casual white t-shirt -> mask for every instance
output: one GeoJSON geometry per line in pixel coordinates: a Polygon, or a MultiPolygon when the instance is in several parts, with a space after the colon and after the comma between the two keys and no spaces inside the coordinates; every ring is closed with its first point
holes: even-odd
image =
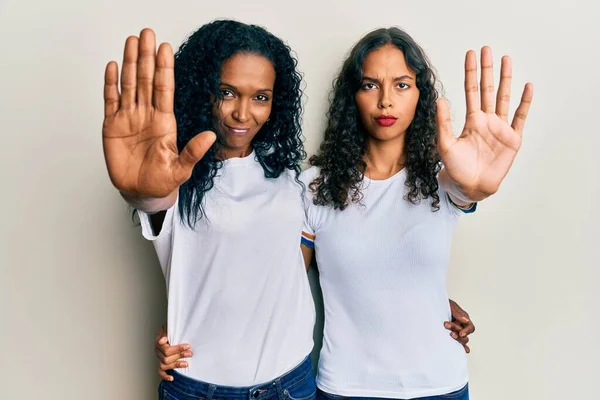
{"type": "MultiPolygon", "coordinates": [[[[362,204],[351,204],[343,211],[313,204],[311,191],[306,190],[306,217],[304,241],[314,236],[314,245],[325,309],[324,339],[318,367],[317,384],[324,391],[339,395],[360,397],[409,398],[446,394],[464,387],[468,380],[467,363],[463,347],[450,336],[443,323],[451,318],[446,287],[446,274],[452,235],[460,211],[450,204],[443,190],[439,190],[440,210],[433,213],[430,198],[414,206],[404,199],[406,174],[404,170],[385,180],[376,181],[364,178],[362,204]]],[[[303,173],[301,179],[307,187],[320,172],[314,166],[303,173]]]]}
{"type": "Polygon", "coordinates": [[[161,232],[155,237],[147,214],[140,212],[143,236],[153,242],[166,280],[168,297],[168,337],[171,344],[189,343],[194,354],[188,361],[189,367],[178,371],[191,378],[220,385],[242,387],[269,381],[293,369],[312,351],[315,310],[300,249],[300,238],[304,217],[301,194],[302,190],[289,170],[276,179],[267,179],[253,152],[248,157],[225,160],[214,181],[214,187],[204,194],[205,217],[198,221],[194,230],[183,224],[176,204],[167,211],[161,232]]]}

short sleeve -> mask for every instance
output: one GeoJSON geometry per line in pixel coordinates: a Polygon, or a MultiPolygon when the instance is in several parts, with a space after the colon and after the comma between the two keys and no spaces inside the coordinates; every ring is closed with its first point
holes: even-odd
{"type": "Polygon", "coordinates": [[[178,204],[176,200],[174,205],[166,211],[165,218],[162,225],[161,231],[157,235],[153,230],[152,225],[150,219],[150,215],[142,211],[138,210],[136,211],[140,219],[141,226],[142,230],[142,234],[147,240],[151,241],[155,241],[164,236],[168,236],[172,229],[173,221],[175,210],[178,204]]]}
{"type": "Polygon", "coordinates": [[[310,248],[314,248],[314,241],[318,233],[318,230],[321,225],[323,215],[322,206],[318,206],[313,203],[314,193],[310,190],[309,185],[319,174],[319,169],[316,167],[312,167],[304,171],[300,176],[300,181],[304,184],[305,188],[303,192],[304,222],[301,243],[302,244],[310,248]]]}

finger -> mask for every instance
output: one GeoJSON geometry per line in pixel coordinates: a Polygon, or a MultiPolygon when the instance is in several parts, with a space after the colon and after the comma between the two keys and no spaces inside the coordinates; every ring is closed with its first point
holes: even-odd
{"type": "Polygon", "coordinates": [[[156,344],[165,344],[160,342],[164,341],[162,340],[167,337],[165,328],[164,323],[158,330],[155,340],[156,344]]]}
{"type": "Polygon", "coordinates": [[[477,64],[475,52],[470,50],[466,53],[465,62],[465,81],[464,85],[465,87],[466,105],[467,115],[471,114],[480,110],[480,107],[477,78],[477,64]]]}
{"type": "Polygon", "coordinates": [[[447,321],[444,325],[446,329],[458,333],[464,329],[463,325],[454,322],[447,321]]]}
{"type": "Polygon", "coordinates": [[[107,64],[105,71],[104,100],[105,107],[104,108],[105,113],[105,117],[109,117],[114,115],[118,111],[119,105],[118,78],[118,66],[116,62],[112,61],[107,64]]]}
{"type": "Polygon", "coordinates": [[[511,58],[505,55],[502,59],[501,70],[500,74],[501,74],[498,93],[497,92],[496,107],[496,113],[499,117],[505,121],[508,121],[508,114],[510,102],[511,89],[512,73],[511,58]]]}
{"type": "Polygon", "coordinates": [[[168,345],[168,337],[166,336],[160,336],[156,342],[159,345],[168,345]]]}
{"type": "Polygon", "coordinates": [[[156,54],[156,41],[154,32],[150,28],[145,28],[140,33],[137,68],[137,102],[138,104],[147,106],[152,104],[153,81],[155,72],[156,54]]]}
{"type": "Polygon", "coordinates": [[[452,132],[452,127],[451,116],[447,101],[441,98],[436,101],[436,120],[438,129],[440,153],[443,155],[446,151],[456,140],[452,132]]]}
{"type": "Polygon", "coordinates": [[[155,353],[158,359],[160,364],[171,365],[178,361],[185,361],[186,358],[190,358],[194,355],[190,350],[182,353],[178,353],[170,356],[166,356],[159,348],[155,348],[155,353]]]}
{"type": "Polygon", "coordinates": [[[160,363],[165,365],[169,367],[165,369],[181,368],[186,368],[188,364],[187,365],[187,361],[178,354],[171,357],[168,357],[163,360],[160,360],[160,363]]]}
{"type": "Polygon", "coordinates": [[[469,354],[471,351],[469,346],[467,345],[462,346],[464,347],[466,353],[469,354]]]}
{"type": "Polygon", "coordinates": [[[520,103],[516,111],[511,125],[515,131],[521,136],[523,131],[524,126],[529,110],[532,101],[533,95],[533,84],[527,83],[525,86],[521,99],[520,103]]]}
{"type": "Polygon", "coordinates": [[[170,45],[166,43],[162,43],[159,47],[156,62],[156,68],[154,80],[154,106],[160,111],[169,113],[173,112],[174,94],[174,59],[173,50],[170,45]]]}
{"type": "Polygon", "coordinates": [[[159,368],[164,371],[173,369],[178,368],[186,368],[188,367],[188,363],[184,359],[178,358],[174,358],[176,359],[170,359],[160,360],[159,363],[159,368]]]}
{"type": "Polygon", "coordinates": [[[458,342],[464,346],[465,345],[469,342],[470,339],[467,337],[461,338],[460,335],[458,339],[456,339],[458,342]]]}
{"type": "Polygon", "coordinates": [[[165,364],[164,366],[165,370],[170,370],[175,369],[186,368],[190,365],[185,361],[181,360],[169,364],[165,364]]]}
{"type": "Polygon", "coordinates": [[[471,334],[475,332],[475,327],[473,323],[469,323],[471,324],[467,324],[464,328],[460,330],[459,335],[461,337],[466,337],[471,334]]]}
{"type": "Polygon", "coordinates": [[[180,184],[186,181],[191,175],[194,166],[205,154],[216,140],[216,135],[211,131],[206,131],[197,135],[189,141],[179,156],[175,171],[174,172],[174,178],[176,182],[180,184]]]}
{"type": "Polygon", "coordinates": [[[484,46],[481,51],[481,81],[480,85],[481,89],[481,107],[484,112],[489,113],[494,113],[494,93],[493,62],[493,58],[491,48],[488,46],[484,46]]]}
{"type": "Polygon", "coordinates": [[[161,345],[156,347],[166,357],[170,357],[174,355],[179,355],[184,353],[188,351],[190,351],[191,346],[188,344],[182,344],[178,345],[161,345]]]}
{"type": "Polygon", "coordinates": [[[121,74],[121,102],[120,106],[125,109],[134,106],[136,101],[136,82],[138,53],[138,45],[139,39],[135,36],[129,36],[126,41],[124,53],[123,64],[121,74]]]}
{"type": "Polygon", "coordinates": [[[158,370],[158,374],[162,380],[173,382],[172,381],[174,380],[172,376],[166,373],[166,372],[159,368],[158,370]]]}
{"type": "Polygon", "coordinates": [[[449,299],[449,303],[451,312],[452,319],[453,321],[457,321],[464,325],[471,323],[470,319],[469,318],[469,314],[457,303],[451,299],[449,299]]]}
{"type": "Polygon", "coordinates": [[[181,360],[186,358],[190,358],[193,356],[193,352],[190,350],[181,351],[174,354],[165,354],[165,350],[157,346],[155,349],[155,353],[160,362],[166,364],[170,364],[176,361],[181,360]]]}

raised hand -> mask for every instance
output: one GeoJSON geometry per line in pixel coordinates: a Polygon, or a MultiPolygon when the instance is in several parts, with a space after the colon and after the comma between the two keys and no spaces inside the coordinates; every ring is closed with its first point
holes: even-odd
{"type": "Polygon", "coordinates": [[[125,194],[138,197],[155,198],[162,198],[172,195],[191,175],[194,165],[199,161],[214,142],[215,136],[213,132],[208,131],[195,136],[179,154],[177,147],[177,126],[173,110],[174,88],[174,55],[170,44],[162,43],[156,54],[156,40],[154,32],[150,29],[144,29],[139,37],[131,36],[126,40],[120,85],[121,93],[118,88],[118,66],[116,62],[111,62],[106,66],[104,91],[105,109],[105,116],[103,124],[103,143],[105,159],[111,181],[115,187],[125,194]]]}
{"type": "Polygon", "coordinates": [[[473,201],[479,201],[496,192],[511,166],[521,145],[523,129],[533,95],[533,84],[526,83],[519,105],[510,124],[508,120],[512,73],[510,57],[506,56],[502,57],[500,84],[496,97],[493,76],[493,62],[491,49],[486,46],[481,49],[481,80],[480,89],[477,82],[477,63],[475,51],[467,51],[465,63],[465,89],[467,110],[466,121],[461,135],[457,138],[453,136],[449,109],[445,99],[440,99],[437,103],[437,121],[439,133],[439,150],[447,175],[460,191],[462,199],[473,201]]]}

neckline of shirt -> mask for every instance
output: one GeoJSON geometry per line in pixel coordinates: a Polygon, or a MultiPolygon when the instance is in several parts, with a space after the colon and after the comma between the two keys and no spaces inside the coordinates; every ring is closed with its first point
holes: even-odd
{"type": "Polygon", "coordinates": [[[248,155],[244,157],[234,157],[223,160],[223,165],[226,166],[242,166],[249,165],[255,162],[255,152],[253,149],[252,152],[248,155]]]}
{"type": "Polygon", "coordinates": [[[363,175],[363,179],[365,183],[372,184],[376,184],[374,185],[388,183],[393,181],[397,179],[405,174],[406,169],[405,167],[393,175],[385,179],[381,179],[375,180],[369,178],[365,175],[363,175]]]}

